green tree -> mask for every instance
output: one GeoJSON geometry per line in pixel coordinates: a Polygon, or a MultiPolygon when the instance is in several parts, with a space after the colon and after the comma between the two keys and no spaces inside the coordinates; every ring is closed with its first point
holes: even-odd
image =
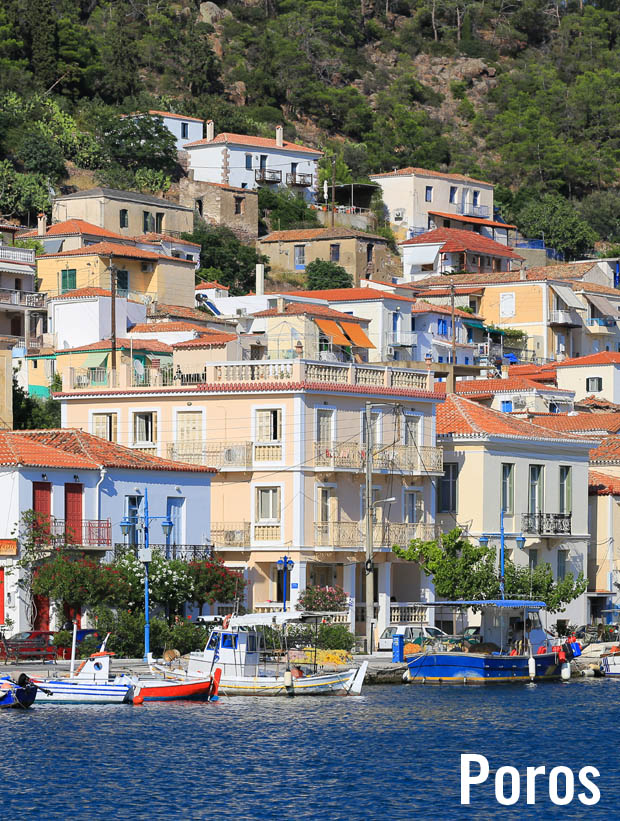
{"type": "Polygon", "coordinates": [[[568,258],[578,258],[591,251],[597,237],[592,228],[581,218],[577,209],[572,203],[560,196],[552,194],[548,194],[539,199],[531,201],[520,210],[517,216],[517,223],[524,234],[534,238],[542,237],[548,247],[554,248],[562,253],[568,258]]]}
{"type": "Polygon", "coordinates": [[[107,157],[112,164],[135,173],[139,169],[150,169],[167,173],[171,173],[176,166],[177,156],[175,139],[159,117],[143,116],[129,116],[122,118],[112,117],[104,124],[102,136],[103,149],[107,157]]]}
{"type": "Polygon", "coordinates": [[[303,198],[288,190],[274,190],[268,187],[259,187],[258,192],[259,222],[259,235],[263,235],[270,230],[285,230],[296,228],[321,227],[315,212],[311,209],[303,198]]]}
{"type": "Polygon", "coordinates": [[[613,189],[594,192],[581,201],[579,211],[582,217],[601,240],[612,242],[620,242],[620,189],[613,189]]]}
{"type": "MultiPolygon", "coordinates": [[[[441,600],[475,600],[500,598],[500,591],[496,549],[491,545],[477,546],[462,538],[461,531],[457,528],[441,535],[440,539],[426,542],[414,539],[408,547],[394,546],[392,552],[404,559],[418,563],[422,570],[433,578],[437,597],[441,600]]],[[[541,564],[531,572],[529,567],[519,567],[507,558],[505,562],[505,594],[507,598],[525,598],[545,601],[550,612],[557,612],[587,589],[587,581],[581,573],[575,579],[569,572],[562,581],[554,582],[549,564],[541,564]]]]}
{"type": "Polygon", "coordinates": [[[13,426],[14,430],[61,428],[61,413],[60,402],[52,398],[44,399],[28,395],[13,377],[13,426]]]}
{"type": "Polygon", "coordinates": [[[332,288],[349,288],[353,286],[353,280],[351,275],[341,266],[329,261],[317,259],[312,261],[305,268],[307,288],[311,290],[320,290],[332,288]]]}
{"type": "Polygon", "coordinates": [[[66,176],[66,170],[62,151],[57,142],[47,136],[35,126],[22,131],[16,149],[16,158],[27,172],[39,174],[53,180],[66,176]]]}
{"type": "Polygon", "coordinates": [[[245,583],[241,575],[226,568],[218,558],[189,562],[188,569],[192,584],[192,601],[197,604],[201,613],[203,605],[207,603],[212,604],[216,602],[231,602],[242,597],[245,583]]]}

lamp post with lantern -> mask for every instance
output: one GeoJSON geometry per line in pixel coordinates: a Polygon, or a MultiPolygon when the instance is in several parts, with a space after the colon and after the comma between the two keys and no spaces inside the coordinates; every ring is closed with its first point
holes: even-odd
{"type": "Polygon", "coordinates": [[[285,555],[276,562],[276,565],[279,570],[283,571],[283,612],[286,612],[287,606],[287,572],[291,572],[294,567],[294,561],[285,555]]]}
{"type": "Polygon", "coordinates": [[[496,533],[486,532],[481,534],[478,540],[481,547],[487,547],[490,538],[500,538],[500,590],[501,598],[505,599],[505,538],[508,537],[514,538],[518,548],[523,549],[525,545],[526,540],[522,533],[506,533],[504,527],[504,511],[502,507],[500,514],[500,531],[496,533]]]}

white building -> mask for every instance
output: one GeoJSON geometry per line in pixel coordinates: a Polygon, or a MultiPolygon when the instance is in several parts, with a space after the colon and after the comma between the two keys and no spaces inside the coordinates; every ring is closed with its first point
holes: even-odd
{"type": "Polygon", "coordinates": [[[576,402],[588,396],[593,396],[620,405],[620,353],[611,351],[605,351],[580,357],[567,359],[556,363],[556,377],[558,387],[574,391],[576,402]]]}
{"type": "Polygon", "coordinates": [[[322,155],[321,151],[283,140],[283,127],[277,126],[275,139],[228,133],[215,134],[213,121],[208,120],[206,138],[187,142],[184,146],[190,157],[189,166],[194,180],[215,183],[222,183],[243,189],[254,189],[261,185],[274,185],[279,188],[288,188],[309,201],[316,201],[318,186],[318,161],[322,155]]]}
{"type": "MultiPolygon", "coordinates": [[[[25,531],[21,523],[25,511],[34,511],[50,523],[51,534],[68,534],[78,550],[98,556],[110,555],[115,544],[138,543],[121,534],[120,523],[124,516],[143,515],[145,494],[148,489],[149,514],[169,517],[174,525],[168,541],[169,551],[183,559],[205,556],[210,539],[211,468],[177,463],[157,458],[74,429],[36,431],[0,432],[3,468],[0,477],[1,521],[0,532],[0,624],[8,634],[28,629],[55,629],[64,619],[61,613],[50,613],[49,602],[40,597],[31,604],[30,597],[18,584],[24,573],[16,564],[20,557],[25,531]]],[[[165,548],[165,539],[157,521],[151,527],[151,544],[165,548]]]]}
{"type": "Polygon", "coordinates": [[[184,144],[188,142],[201,139],[203,135],[204,120],[199,118],[168,112],[154,110],[150,110],[144,114],[129,115],[134,117],[143,116],[148,116],[161,119],[164,125],[175,138],[177,151],[183,150],[184,144]]]}

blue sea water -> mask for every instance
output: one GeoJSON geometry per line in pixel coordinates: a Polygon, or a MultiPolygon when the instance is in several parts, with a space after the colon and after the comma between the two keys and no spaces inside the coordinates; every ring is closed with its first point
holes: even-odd
{"type": "Polygon", "coordinates": [[[3,819],[86,821],[93,819],[252,821],[258,819],[342,821],[454,819],[608,819],[620,817],[620,783],[618,745],[620,722],[620,681],[594,679],[536,685],[452,686],[395,685],[366,688],[362,696],[343,698],[232,698],[209,704],[186,702],[113,706],[35,706],[29,711],[0,710],[1,776],[0,806],[3,819]],[[526,805],[524,777],[520,802],[507,808],[495,802],[492,773],[503,765],[514,765],[524,774],[527,766],[569,766],[575,773],[586,764],[599,768],[601,799],[597,806],[585,807],[576,798],[570,806],[556,807],[549,800],[546,779],[538,778],[537,804],[526,805]],[[460,753],[479,753],[488,757],[492,772],[488,784],[472,788],[472,805],[460,806],[460,753]]]}

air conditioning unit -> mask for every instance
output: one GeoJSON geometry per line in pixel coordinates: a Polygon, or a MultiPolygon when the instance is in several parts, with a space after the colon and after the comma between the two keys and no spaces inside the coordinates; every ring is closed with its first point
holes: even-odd
{"type": "Polygon", "coordinates": [[[224,464],[238,464],[243,461],[243,446],[239,447],[228,447],[223,450],[222,455],[222,460],[224,464]]]}
{"type": "Polygon", "coordinates": [[[152,272],[153,270],[153,263],[149,262],[142,262],[141,267],[142,272],[152,272]]]}
{"type": "Polygon", "coordinates": [[[402,221],[404,218],[405,214],[405,210],[403,209],[395,209],[394,214],[394,221],[402,221]]]}
{"type": "Polygon", "coordinates": [[[526,406],[526,399],[523,397],[514,397],[513,402],[513,407],[516,409],[524,409],[526,406]]]}
{"type": "Polygon", "coordinates": [[[386,356],[391,357],[395,356],[395,350],[394,346],[387,346],[386,349],[386,356]]]}

